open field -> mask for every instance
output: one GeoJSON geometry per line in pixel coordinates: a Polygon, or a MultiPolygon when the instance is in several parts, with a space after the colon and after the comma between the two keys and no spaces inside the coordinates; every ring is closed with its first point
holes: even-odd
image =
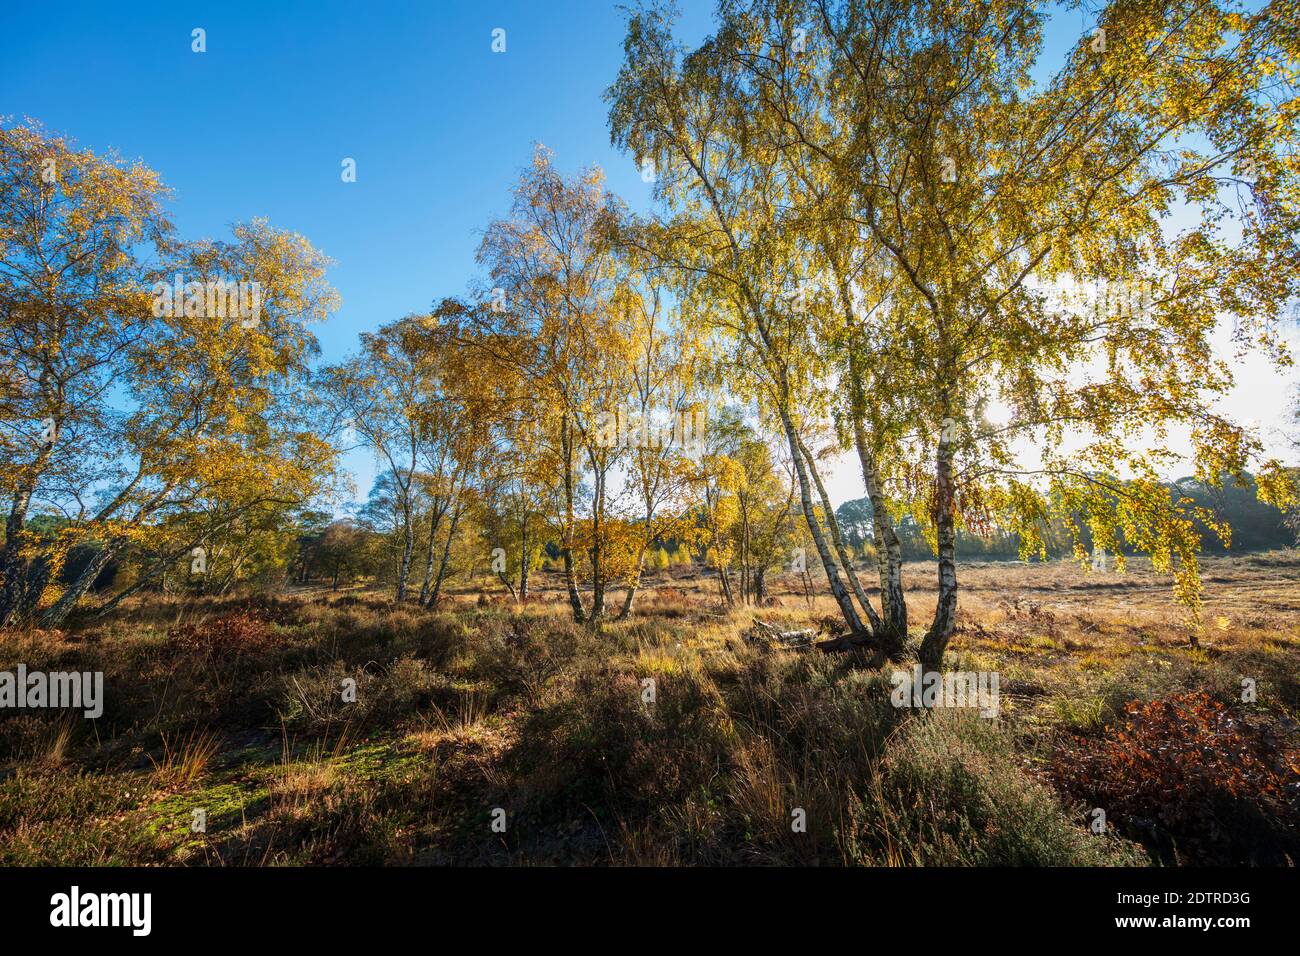
{"type": "MultiPolygon", "coordinates": [[[[743,638],[754,612],[721,607],[714,582],[676,568],[650,580],[631,619],[586,630],[566,619],[557,577],[522,609],[465,588],[436,612],[396,606],[381,592],[319,591],[224,600],[145,599],[104,622],[0,637],[0,669],[103,670],[106,692],[102,717],[8,711],[0,729],[0,864],[562,863],[599,864],[996,864],[1295,863],[1300,841],[1300,554],[1277,552],[1205,560],[1207,603],[1200,649],[1193,649],[1166,581],[1138,561],[1125,574],[1089,572],[1072,564],[963,566],[961,611],[948,662],[953,669],[997,673],[1002,697],[994,720],[965,709],[917,711],[891,706],[890,671],[871,672],[851,657],[753,646],[743,638]],[[1096,807],[1107,811],[1103,833],[1090,828],[1096,807]],[[1243,680],[1254,681],[1255,701],[1243,702],[1243,680]],[[348,678],[356,681],[356,702],[343,700],[348,678]]],[[[778,606],[757,612],[766,622],[817,627],[834,611],[827,598],[805,601],[792,576],[777,581],[778,606]]],[[[918,566],[906,569],[914,620],[925,619],[934,597],[918,566]]]]}

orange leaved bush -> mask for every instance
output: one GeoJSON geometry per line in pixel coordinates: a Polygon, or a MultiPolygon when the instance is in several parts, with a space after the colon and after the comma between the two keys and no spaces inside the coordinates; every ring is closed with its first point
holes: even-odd
{"type": "Polygon", "coordinates": [[[262,618],[247,611],[239,611],[218,617],[176,625],[168,631],[167,643],[170,648],[178,652],[215,658],[230,658],[263,651],[277,643],[276,635],[262,618]]]}
{"type": "Polygon", "coordinates": [[[1072,737],[1057,750],[1050,770],[1054,781],[1069,795],[1105,811],[1107,821],[1166,863],[1214,865],[1300,863],[1300,764],[1294,751],[1288,752],[1274,734],[1203,693],[1191,693],[1148,702],[1128,703],[1122,722],[1106,740],[1072,737]]]}

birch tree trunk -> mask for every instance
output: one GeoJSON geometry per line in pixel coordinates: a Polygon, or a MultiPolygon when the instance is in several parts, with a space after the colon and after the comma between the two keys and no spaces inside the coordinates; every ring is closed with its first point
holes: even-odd
{"type": "Polygon", "coordinates": [[[873,636],[882,629],[882,622],[866,595],[857,576],[843,540],[828,496],[810,451],[800,438],[799,447],[816,487],[833,542],[854,594],[867,616],[872,628],[873,636]]]}
{"type": "Polygon", "coordinates": [[[617,620],[624,620],[630,616],[636,594],[638,590],[640,577],[642,573],[644,564],[644,552],[640,559],[632,580],[628,583],[622,605],[617,615],[617,620]]]}
{"type": "Polygon", "coordinates": [[[47,609],[41,618],[41,627],[54,628],[61,626],[75,606],[111,560],[127,542],[127,538],[116,538],[105,544],[86,566],[73,584],[69,586],[54,604],[47,609]]]}
{"type": "MultiPolygon", "coordinates": [[[[617,616],[618,621],[625,619],[630,615],[636,593],[639,587],[640,580],[644,570],[645,551],[651,541],[647,540],[642,548],[631,580],[628,585],[622,606],[617,616]]],[[[653,508],[648,508],[645,512],[645,526],[647,539],[653,526],[653,518],[654,512],[653,508]]]]}
{"type": "Polygon", "coordinates": [[[605,582],[601,542],[605,496],[605,475],[603,470],[596,467],[593,460],[595,490],[592,509],[592,546],[590,550],[592,569],[593,601],[588,618],[590,622],[598,620],[604,615],[605,593],[605,582]]]}
{"type": "Polygon", "coordinates": [[[449,556],[454,536],[462,510],[462,505],[458,502],[453,508],[448,534],[443,550],[437,576],[426,606],[432,607],[436,605],[445,576],[449,561],[449,556]]]}
{"type": "Polygon", "coordinates": [[[574,485],[572,435],[569,419],[566,412],[561,421],[561,439],[563,458],[565,505],[565,515],[563,531],[563,556],[565,579],[574,620],[580,624],[585,622],[586,614],[578,587],[573,556],[574,536],[574,485]]]}
{"type": "Polygon", "coordinates": [[[35,613],[52,573],[51,563],[46,555],[37,555],[30,568],[24,568],[20,562],[18,569],[22,579],[15,604],[10,611],[9,625],[24,625],[30,623],[35,613]]]}
{"type": "Polygon", "coordinates": [[[935,516],[938,551],[938,600],[933,621],[923,640],[920,652],[921,665],[928,671],[937,671],[941,668],[944,652],[954,630],[957,601],[957,583],[955,561],[955,494],[953,470],[954,440],[947,427],[941,430],[936,459],[936,512],[935,516]]]}
{"type": "Polygon", "coordinates": [[[0,556],[0,580],[4,581],[0,589],[0,627],[7,626],[12,623],[25,588],[26,580],[25,569],[20,555],[26,516],[34,486],[17,489],[12,497],[5,528],[5,541],[0,556]]]}
{"type": "Polygon", "coordinates": [[[419,597],[419,604],[422,606],[426,605],[433,577],[434,557],[436,546],[436,534],[446,507],[435,499],[430,520],[429,541],[426,551],[426,564],[423,581],[419,597]]]}
{"type": "Polygon", "coordinates": [[[729,608],[735,606],[735,597],[727,568],[719,563],[718,569],[720,585],[724,598],[729,608]]]}
{"type": "Polygon", "coordinates": [[[887,507],[880,478],[876,453],[869,442],[865,424],[866,414],[866,400],[863,390],[860,360],[850,346],[850,398],[855,444],[862,472],[865,489],[872,507],[873,534],[880,577],[882,630],[880,635],[890,658],[900,655],[907,637],[908,621],[906,603],[902,582],[902,547],[887,507]]]}
{"type": "Polygon", "coordinates": [[[525,508],[521,536],[520,575],[517,596],[518,603],[526,603],[528,598],[529,570],[530,557],[529,550],[528,523],[529,513],[525,508]]]}
{"type": "Polygon", "coordinates": [[[800,443],[788,410],[783,404],[779,410],[799,485],[801,506],[812,537],[827,576],[831,592],[851,633],[855,635],[865,635],[865,631],[850,594],[843,584],[825,536],[816,517],[809,486],[809,479],[800,448],[800,443]]]}
{"type": "Polygon", "coordinates": [[[398,567],[398,576],[396,592],[396,600],[400,605],[405,599],[410,572],[412,555],[414,548],[414,530],[412,524],[412,517],[408,508],[403,513],[403,546],[398,567]]]}

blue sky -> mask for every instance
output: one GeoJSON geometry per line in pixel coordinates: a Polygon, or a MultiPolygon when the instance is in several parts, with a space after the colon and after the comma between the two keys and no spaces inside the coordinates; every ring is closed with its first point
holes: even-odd
{"type": "MultiPolygon", "coordinates": [[[[602,94],[622,59],[623,14],[608,0],[490,3],[425,0],[417,3],[254,3],[6,4],[0,15],[0,116],[33,118],[97,151],[112,148],[157,170],[173,190],[172,216],[183,238],[223,237],[233,222],[259,217],[303,234],[337,262],[329,277],[342,296],[341,310],[317,330],[325,360],[338,360],[355,347],[358,333],[467,290],[480,230],[508,207],[510,189],[536,141],[548,145],[566,172],[593,163],[605,168],[610,186],[635,208],[647,209],[649,194],[631,159],[611,149],[602,94]],[[345,184],[339,177],[343,158],[356,159],[357,182],[345,184]],[[192,30],[205,29],[207,52],[192,53],[192,30]],[[491,52],[493,29],[506,30],[506,53],[491,52]]],[[[1291,386],[1265,368],[1239,400],[1248,417],[1281,418],[1291,386]]],[[[681,35],[693,42],[706,35],[713,0],[682,0],[681,35]]],[[[1078,10],[1059,14],[1050,32],[1049,57],[1090,27],[1078,10]]],[[[832,497],[838,501],[863,493],[850,466],[831,475],[832,497]]],[[[364,497],[374,469],[359,453],[348,460],[364,497]]]]}

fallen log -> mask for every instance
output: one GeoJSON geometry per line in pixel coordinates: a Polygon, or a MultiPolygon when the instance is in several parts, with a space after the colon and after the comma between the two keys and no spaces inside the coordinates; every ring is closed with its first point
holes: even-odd
{"type": "Polygon", "coordinates": [[[806,649],[812,647],[816,632],[810,628],[784,631],[777,627],[755,618],[750,629],[744,635],[748,643],[769,646],[775,644],[798,649],[806,649]]]}
{"type": "Polygon", "coordinates": [[[848,632],[815,644],[816,648],[825,653],[870,653],[865,665],[872,669],[879,669],[887,663],[888,656],[883,647],[874,642],[870,634],[848,632]]]}
{"type": "Polygon", "coordinates": [[[837,652],[846,652],[864,648],[868,643],[871,636],[864,634],[856,634],[851,631],[817,643],[816,648],[826,653],[837,652]]]}

